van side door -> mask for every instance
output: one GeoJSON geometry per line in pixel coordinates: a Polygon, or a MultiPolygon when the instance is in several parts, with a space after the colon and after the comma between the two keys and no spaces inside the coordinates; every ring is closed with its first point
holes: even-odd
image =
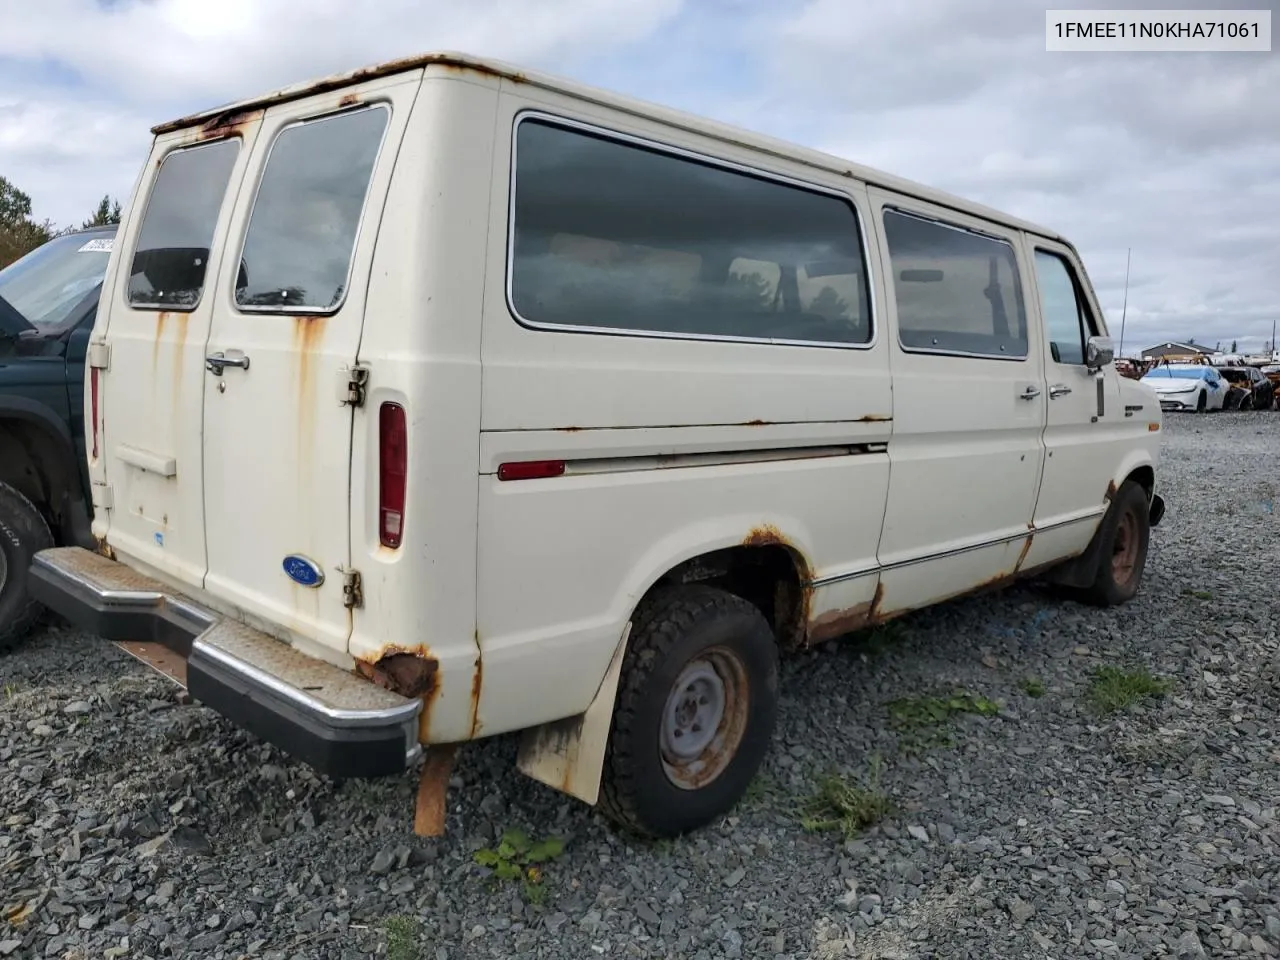
{"type": "Polygon", "coordinates": [[[872,188],[873,217],[886,277],[894,400],[888,500],[878,556],[882,571],[881,615],[921,607],[1012,575],[1020,569],[1028,545],[1043,456],[1042,433],[1045,420],[1044,372],[1038,332],[1029,319],[1023,258],[1017,231],[912,198],[872,188]]]}
{"type": "Polygon", "coordinates": [[[1105,335],[1099,312],[1089,296],[1080,265],[1072,251],[1063,245],[1036,237],[1027,237],[1028,254],[1034,265],[1034,293],[1031,313],[1044,333],[1043,355],[1047,382],[1047,417],[1044,434],[1045,465],[1034,517],[1036,532],[1035,559],[1047,561],[1081,552],[1089,542],[1098,519],[1106,509],[1109,489],[1126,453],[1132,446],[1135,420],[1120,406],[1118,374],[1111,363],[1095,374],[1086,365],[1085,349],[1089,336],[1105,335]]]}

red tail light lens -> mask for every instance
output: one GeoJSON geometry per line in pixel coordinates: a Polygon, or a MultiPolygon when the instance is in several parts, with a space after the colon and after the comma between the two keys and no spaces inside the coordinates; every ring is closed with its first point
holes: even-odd
{"type": "Polygon", "coordinates": [[[91,418],[92,422],[91,433],[91,456],[95,461],[99,455],[99,391],[100,369],[94,366],[90,371],[91,395],[91,418]]]}
{"type": "Polygon", "coordinates": [[[407,428],[404,408],[398,404],[386,402],[380,406],[379,423],[379,528],[381,545],[391,548],[399,548],[402,539],[407,481],[407,428]]]}

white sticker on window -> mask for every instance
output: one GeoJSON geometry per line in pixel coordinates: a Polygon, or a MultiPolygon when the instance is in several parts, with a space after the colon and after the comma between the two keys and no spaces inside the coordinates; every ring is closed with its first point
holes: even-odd
{"type": "Polygon", "coordinates": [[[110,252],[113,248],[113,244],[114,238],[97,238],[88,241],[78,249],[78,252],[110,252]]]}

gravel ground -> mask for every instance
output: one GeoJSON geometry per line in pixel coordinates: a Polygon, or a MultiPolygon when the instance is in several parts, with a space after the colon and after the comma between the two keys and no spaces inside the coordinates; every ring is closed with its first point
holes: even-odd
{"type": "Polygon", "coordinates": [[[1162,484],[1170,511],[1154,535],[1145,588],[1132,604],[1106,613],[1059,601],[1030,586],[956,602],[907,618],[896,627],[785,664],[779,743],[750,798],[722,824],[674,843],[646,844],[620,837],[588,809],[518,775],[509,738],[471,748],[459,762],[446,839],[422,840],[411,835],[413,779],[333,785],[176,695],[174,687],[101,641],[50,627],[0,667],[0,957],[362,957],[384,952],[395,960],[469,957],[922,958],[1254,957],[1280,955],[1280,738],[1280,658],[1275,627],[1274,451],[1280,448],[1280,414],[1236,413],[1168,418],[1162,484]],[[889,814],[860,834],[807,830],[796,813],[832,769],[872,784],[860,804],[891,803],[889,814]],[[472,857],[511,827],[566,841],[536,887],[496,881],[472,857]],[[1108,715],[1091,704],[1093,673],[1105,667],[1146,671],[1167,689],[1108,715]]]}

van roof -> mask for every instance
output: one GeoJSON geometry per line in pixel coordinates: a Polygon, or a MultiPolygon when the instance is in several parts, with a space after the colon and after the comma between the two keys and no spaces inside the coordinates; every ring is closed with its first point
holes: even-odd
{"type": "Polygon", "coordinates": [[[985,205],[823,152],[674,109],[492,59],[477,57],[463,52],[439,51],[406,57],[284,87],[273,92],[220,106],[152,127],[151,133],[159,135],[198,126],[219,126],[233,124],[239,115],[320,93],[338,90],[378,78],[431,66],[486,75],[555,91],[575,98],[780,157],[853,178],[949,208],[1070,244],[1061,234],[985,205]]]}

